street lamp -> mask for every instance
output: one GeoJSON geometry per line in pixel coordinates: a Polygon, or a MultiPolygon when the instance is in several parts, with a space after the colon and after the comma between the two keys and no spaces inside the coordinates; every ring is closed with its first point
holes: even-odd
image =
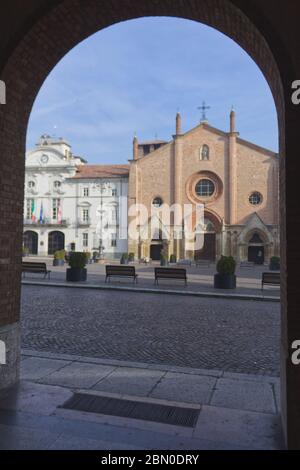
{"type": "Polygon", "coordinates": [[[111,185],[105,182],[101,182],[96,184],[95,185],[94,187],[100,190],[100,196],[101,194],[100,201],[100,228],[99,245],[98,249],[99,253],[99,259],[102,260],[104,259],[104,255],[103,236],[103,215],[105,211],[103,209],[103,194],[105,190],[107,190],[111,189],[111,185]]]}

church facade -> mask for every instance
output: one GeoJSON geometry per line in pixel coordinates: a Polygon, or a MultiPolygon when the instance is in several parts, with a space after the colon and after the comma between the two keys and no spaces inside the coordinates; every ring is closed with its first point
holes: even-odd
{"type": "Polygon", "coordinates": [[[230,115],[230,129],[226,133],[211,126],[205,121],[184,134],[181,130],[181,117],[179,112],[176,117],[176,131],[171,142],[157,141],[139,143],[135,136],[133,143],[133,157],[130,162],[128,204],[130,225],[135,205],[144,205],[150,215],[152,206],[158,208],[165,204],[171,206],[175,204],[181,206],[202,204],[204,208],[204,242],[202,248],[193,252],[187,244],[183,236],[179,238],[178,234],[182,229],[182,224],[175,223],[171,216],[169,224],[159,223],[159,237],[150,232],[148,237],[128,237],[128,251],[135,253],[136,258],[146,258],[158,259],[162,250],[169,257],[174,254],[177,259],[208,259],[215,262],[221,255],[231,255],[238,261],[250,261],[260,264],[268,262],[271,257],[279,255],[279,158],[278,154],[241,139],[236,129],[236,116],[233,110],[230,115]]]}

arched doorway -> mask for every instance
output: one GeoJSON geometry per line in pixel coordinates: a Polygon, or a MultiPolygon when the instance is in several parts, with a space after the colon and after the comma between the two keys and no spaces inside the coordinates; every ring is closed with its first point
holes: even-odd
{"type": "Polygon", "coordinates": [[[49,233],[48,238],[48,253],[49,255],[53,255],[56,251],[63,250],[65,247],[65,236],[63,232],[58,231],[54,231],[49,233]]]}
{"type": "Polygon", "coordinates": [[[23,237],[23,245],[26,250],[29,253],[27,254],[37,255],[38,253],[38,235],[36,232],[30,231],[25,231],[23,237]]]}
{"type": "Polygon", "coordinates": [[[222,222],[217,214],[209,210],[205,210],[203,223],[198,226],[195,230],[196,234],[196,248],[194,254],[194,260],[208,260],[214,262],[219,254],[221,249],[219,235],[222,229],[222,222]],[[199,249],[199,245],[201,248],[199,249]]]}
{"type": "Polygon", "coordinates": [[[264,264],[265,258],[265,248],[264,243],[259,233],[255,232],[249,241],[248,248],[248,261],[260,265],[264,264]]]}
{"type": "Polygon", "coordinates": [[[164,238],[163,231],[160,229],[156,229],[153,234],[150,246],[150,250],[149,255],[150,253],[150,258],[154,261],[159,261],[161,256],[161,252],[165,249],[166,246],[164,238]]]}
{"type": "MultiPolygon", "coordinates": [[[[300,448],[300,406],[297,402],[299,377],[298,369],[290,363],[290,346],[300,331],[298,310],[299,300],[298,278],[295,268],[300,257],[297,238],[293,237],[296,222],[300,216],[296,195],[299,187],[298,174],[294,170],[293,159],[298,147],[299,109],[293,105],[291,98],[291,84],[299,74],[297,41],[293,40],[289,30],[296,31],[294,24],[298,7],[281,1],[269,7],[261,2],[234,2],[227,0],[188,2],[163,0],[156,2],[133,0],[129,1],[115,0],[112,9],[110,3],[88,0],[84,2],[63,1],[45,4],[43,8],[33,7],[26,12],[21,3],[16,3],[17,11],[12,13],[21,21],[14,27],[3,31],[4,38],[1,59],[1,77],[7,85],[7,105],[0,107],[0,120],[3,124],[0,130],[0,152],[2,156],[0,167],[0,177],[5,178],[5,184],[0,185],[0,202],[7,201],[7,187],[21,189],[11,192],[11,213],[9,217],[5,203],[0,204],[0,256],[6,268],[1,276],[6,276],[3,291],[5,310],[1,311],[0,324],[11,329],[11,343],[18,345],[20,280],[16,274],[20,268],[17,254],[21,252],[22,229],[20,222],[23,216],[22,210],[25,140],[26,129],[32,104],[43,82],[54,65],[73,47],[81,41],[98,30],[120,21],[141,16],[178,16],[202,22],[217,29],[230,37],[246,50],[263,72],[271,88],[279,115],[281,166],[281,250],[283,267],[282,272],[282,377],[282,411],[286,434],[290,448],[300,448]],[[287,255],[286,250],[287,231],[290,238],[291,253],[287,255]],[[282,12],[283,8],[288,21],[282,24],[282,12]],[[289,289],[287,289],[287,268],[292,270],[289,276],[289,289]],[[287,388],[290,399],[288,410],[286,406],[287,388]],[[288,178],[288,191],[286,191],[286,174],[288,178]],[[289,151],[285,156],[286,147],[289,151]]],[[[19,354],[8,357],[7,369],[18,370],[19,354]]],[[[2,386],[6,386],[15,382],[17,375],[12,373],[2,386]]],[[[6,21],[6,12],[2,16],[6,21]]]]}

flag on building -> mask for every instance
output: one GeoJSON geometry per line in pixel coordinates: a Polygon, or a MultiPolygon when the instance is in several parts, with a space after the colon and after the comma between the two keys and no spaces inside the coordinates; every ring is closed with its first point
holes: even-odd
{"type": "Polygon", "coordinates": [[[43,205],[43,201],[41,204],[40,212],[39,223],[42,224],[44,223],[44,214],[43,205]]]}
{"type": "Polygon", "coordinates": [[[36,206],[36,202],[33,198],[32,200],[31,211],[31,218],[32,222],[37,222],[37,216],[36,212],[37,210],[36,206]]]}

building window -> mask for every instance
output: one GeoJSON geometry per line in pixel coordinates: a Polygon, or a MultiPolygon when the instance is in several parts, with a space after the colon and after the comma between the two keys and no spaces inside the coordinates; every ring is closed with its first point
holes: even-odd
{"type": "Polygon", "coordinates": [[[83,209],[82,214],[82,218],[83,222],[89,222],[89,210],[87,209],[83,209]]]}
{"type": "Polygon", "coordinates": [[[209,149],[208,145],[204,144],[200,150],[200,160],[209,160],[210,153],[210,149],[209,149]]]}
{"type": "Polygon", "coordinates": [[[262,200],[262,195],[258,192],[254,192],[250,195],[249,200],[250,204],[255,206],[261,204],[262,200]]]}
{"type": "Polygon", "coordinates": [[[26,219],[29,220],[32,218],[33,210],[35,206],[35,204],[34,199],[27,199],[26,204],[26,219]]]}
{"type": "Polygon", "coordinates": [[[88,233],[83,233],[83,246],[84,248],[88,248],[88,233]]]}
{"type": "Polygon", "coordinates": [[[55,181],[54,183],[54,187],[55,189],[59,189],[61,186],[61,182],[59,181],[55,181]]]}
{"type": "Polygon", "coordinates": [[[163,205],[163,201],[162,198],[158,197],[155,197],[152,202],[152,205],[156,208],[158,208],[162,206],[163,205]]]}
{"type": "Polygon", "coordinates": [[[28,188],[31,189],[35,188],[36,185],[34,181],[33,182],[32,180],[28,182],[28,188]]]}
{"type": "Polygon", "coordinates": [[[117,235],[116,233],[112,233],[111,236],[111,247],[117,247],[117,235]]]}
{"type": "Polygon", "coordinates": [[[206,179],[202,179],[197,183],[195,188],[196,194],[200,197],[209,197],[213,195],[215,191],[215,187],[214,183],[210,180],[206,179]]]}
{"type": "Polygon", "coordinates": [[[52,200],[52,219],[54,220],[58,220],[58,216],[60,204],[60,199],[55,198],[55,199],[52,200]]]}
{"type": "Polygon", "coordinates": [[[86,187],[84,188],[83,189],[83,196],[85,197],[89,197],[89,189],[90,188],[86,187]]]}
{"type": "Polygon", "coordinates": [[[115,209],[114,208],[111,212],[111,219],[112,223],[116,223],[117,219],[117,210],[115,209]]]}
{"type": "Polygon", "coordinates": [[[115,197],[117,196],[117,189],[112,189],[112,196],[115,197]]]}

